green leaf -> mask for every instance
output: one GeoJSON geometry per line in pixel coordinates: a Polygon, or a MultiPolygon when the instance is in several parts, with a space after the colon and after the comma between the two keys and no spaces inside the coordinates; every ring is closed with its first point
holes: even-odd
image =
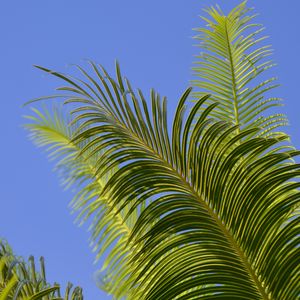
{"type": "Polygon", "coordinates": [[[33,109],[34,115],[26,117],[31,121],[25,126],[30,132],[30,137],[38,146],[46,147],[49,156],[52,160],[56,160],[56,165],[55,170],[59,173],[62,183],[66,187],[74,187],[77,192],[71,203],[74,212],[77,212],[77,221],[81,224],[87,221],[90,223],[91,239],[91,244],[96,254],[96,261],[105,255],[107,256],[101,269],[95,273],[95,278],[98,286],[109,294],[113,294],[116,299],[120,299],[128,293],[128,288],[129,284],[127,278],[131,275],[132,271],[130,261],[132,254],[133,247],[132,243],[128,243],[132,228],[142,208],[140,206],[132,212],[130,218],[124,219],[130,207],[120,212],[110,204],[110,200],[111,196],[100,197],[101,192],[109,179],[116,170],[114,168],[104,176],[97,175],[97,162],[101,156],[104,161],[106,157],[102,155],[103,151],[98,151],[98,144],[100,140],[95,140],[92,147],[90,142],[87,150],[87,143],[73,143],[72,138],[78,130],[78,126],[69,126],[69,121],[57,108],[51,113],[45,109],[43,113],[37,109],[33,109]],[[111,253],[107,254],[108,249],[111,253]]]}
{"type": "MultiPolygon", "coordinates": [[[[32,300],[38,299],[51,300],[63,300],[60,296],[60,287],[57,283],[52,285],[46,282],[44,259],[40,258],[40,272],[36,270],[34,259],[31,255],[29,259],[29,264],[25,263],[21,258],[15,256],[9,246],[2,239],[0,242],[0,300],[26,300],[24,299],[32,300]]],[[[82,289],[77,287],[72,290],[68,287],[65,293],[64,299],[83,300],[82,289]]]]}
{"type": "MultiPolygon", "coordinates": [[[[65,89],[76,94],[67,97],[66,103],[76,103],[77,107],[72,110],[73,124],[77,124],[77,131],[71,142],[82,146],[81,155],[94,158],[96,167],[94,178],[109,176],[99,194],[99,199],[106,199],[111,212],[123,214],[125,221],[134,216],[128,243],[134,246],[130,261],[131,271],[125,280],[129,283],[127,299],[190,299],[202,297],[206,299],[278,299],[285,300],[296,299],[299,294],[299,265],[295,262],[299,253],[299,216],[295,217],[295,211],[299,205],[299,183],[296,179],[300,174],[300,165],[293,163],[283,164],[300,153],[292,149],[275,150],[279,142],[289,139],[284,135],[269,137],[253,136],[259,129],[252,127],[239,130],[229,122],[219,121],[212,118],[218,109],[207,97],[200,99],[200,117],[195,114],[196,109],[186,112],[185,104],[190,92],[188,88],[182,95],[175,114],[171,131],[167,130],[167,112],[165,103],[156,92],[151,91],[149,105],[140,91],[136,95],[127,80],[123,81],[117,65],[117,80],[112,79],[103,68],[92,64],[93,75],[82,72],[85,77],[74,82],[60,73],[49,71],[72,86],[65,89]],[[146,206],[138,215],[136,209],[141,205],[146,206]]],[[[223,47],[218,47],[217,52],[223,51],[223,47]]],[[[220,22],[221,17],[214,13],[220,22]]]]}
{"type": "Polygon", "coordinates": [[[284,133],[275,131],[288,124],[286,116],[282,114],[274,114],[271,108],[282,107],[282,99],[268,96],[268,92],[277,87],[276,78],[266,79],[266,72],[275,65],[269,58],[272,53],[269,45],[263,45],[266,37],[261,35],[263,29],[261,25],[252,22],[256,16],[251,13],[252,9],[248,8],[246,0],[225,15],[218,6],[206,10],[208,17],[201,18],[207,23],[205,27],[195,29],[198,34],[195,39],[200,42],[201,52],[193,68],[196,77],[191,84],[199,89],[192,96],[195,101],[207,93],[212,94],[207,104],[218,102],[218,107],[214,110],[213,115],[215,119],[229,121],[238,126],[237,130],[257,127],[262,129],[254,135],[276,137],[284,133]]]}

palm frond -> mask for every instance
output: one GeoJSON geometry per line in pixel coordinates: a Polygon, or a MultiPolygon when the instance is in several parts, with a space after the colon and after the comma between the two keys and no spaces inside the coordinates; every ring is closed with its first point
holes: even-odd
{"type": "Polygon", "coordinates": [[[170,135],[167,124],[166,98],[161,99],[153,90],[150,95],[151,109],[140,90],[136,96],[127,80],[123,79],[117,64],[117,82],[102,68],[91,63],[95,79],[80,68],[85,80],[77,79],[43,68],[39,68],[66,81],[68,85],[58,90],[74,93],[65,102],[80,105],[72,111],[74,124],[78,124],[78,131],[72,142],[86,144],[81,153],[99,153],[96,176],[102,177],[117,166],[118,170],[112,174],[102,190],[100,197],[107,198],[111,205],[119,211],[127,210],[126,218],[142,203],[152,200],[141,213],[134,224],[129,241],[135,245],[132,261],[133,276],[132,292],[129,299],[224,299],[295,299],[300,295],[298,259],[299,255],[299,216],[291,218],[299,204],[299,183],[292,180],[300,174],[300,167],[296,164],[283,165],[282,162],[300,153],[294,150],[273,152],[277,143],[288,138],[284,135],[267,138],[246,138],[259,132],[255,127],[237,131],[238,126],[231,126],[228,122],[216,121],[210,117],[216,107],[216,103],[210,104],[207,95],[200,99],[189,113],[185,113],[185,104],[191,89],[184,93],[178,104],[170,135]],[[197,116],[199,109],[203,112],[197,116]]]}
{"type": "Polygon", "coordinates": [[[132,243],[128,243],[130,234],[143,205],[135,209],[130,218],[124,218],[129,208],[120,212],[109,203],[110,196],[100,197],[105,185],[115,171],[114,167],[107,173],[101,177],[97,175],[97,161],[104,158],[97,150],[89,145],[88,149],[85,149],[89,141],[84,141],[80,143],[75,143],[71,140],[78,129],[75,125],[69,126],[68,118],[64,116],[60,109],[55,108],[51,114],[46,108],[43,112],[33,108],[34,115],[28,116],[31,122],[25,126],[30,132],[30,137],[38,146],[45,147],[49,153],[49,157],[56,162],[55,170],[59,173],[62,182],[65,187],[74,187],[77,192],[71,203],[74,212],[78,213],[77,220],[82,225],[85,221],[90,222],[91,240],[91,245],[96,253],[96,262],[105,255],[109,251],[101,269],[95,275],[96,282],[98,286],[109,294],[113,295],[115,299],[120,299],[128,294],[128,288],[130,284],[127,279],[131,275],[132,271],[130,261],[132,254],[133,247],[132,243]]]}
{"type": "Polygon", "coordinates": [[[261,35],[264,29],[260,24],[252,23],[256,15],[250,13],[252,9],[247,8],[247,1],[243,1],[226,16],[219,7],[207,9],[208,17],[203,17],[208,27],[195,29],[200,34],[195,37],[200,43],[202,53],[197,56],[198,60],[193,68],[198,79],[192,81],[193,86],[201,89],[192,95],[196,100],[207,92],[212,95],[207,104],[217,102],[219,106],[212,112],[216,119],[230,121],[244,129],[261,128],[260,132],[254,134],[257,136],[274,136],[281,135],[280,127],[288,124],[286,116],[281,113],[269,113],[273,107],[282,106],[282,98],[268,96],[268,92],[279,86],[275,77],[267,78],[264,73],[275,65],[270,58],[272,51],[269,45],[263,45],[266,37],[261,35]]]}
{"type": "Polygon", "coordinates": [[[37,300],[41,299],[48,300],[83,300],[82,289],[78,287],[72,288],[72,284],[69,283],[62,298],[59,285],[57,284],[50,285],[46,280],[45,268],[43,256],[40,259],[40,271],[36,271],[36,267],[33,256],[31,256],[28,263],[25,263],[22,259],[15,256],[8,244],[3,241],[0,241],[0,300],[37,300]]]}

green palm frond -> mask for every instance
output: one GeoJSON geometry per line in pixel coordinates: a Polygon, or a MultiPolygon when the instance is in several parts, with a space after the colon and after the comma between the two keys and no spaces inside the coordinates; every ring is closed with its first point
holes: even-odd
{"type": "Polygon", "coordinates": [[[275,152],[274,148],[278,142],[286,140],[288,136],[246,138],[257,133],[258,129],[250,128],[237,131],[238,126],[233,126],[227,122],[214,120],[210,116],[219,109],[205,96],[199,100],[187,115],[185,104],[191,89],[184,93],[178,104],[170,134],[168,130],[166,100],[153,91],[150,96],[151,109],[140,90],[135,94],[128,81],[123,79],[117,64],[117,81],[111,78],[105,70],[92,63],[93,77],[80,68],[85,80],[77,79],[43,68],[39,68],[64,80],[68,85],[58,89],[73,94],[66,99],[65,103],[74,103],[79,106],[73,110],[73,123],[79,127],[72,142],[85,145],[82,153],[98,153],[96,177],[111,175],[98,197],[107,199],[112,207],[120,211],[127,210],[126,218],[140,205],[146,202],[147,206],[138,217],[131,232],[129,242],[135,245],[131,262],[133,267],[130,299],[248,299],[275,299],[286,300],[295,299],[300,295],[298,258],[299,254],[299,216],[294,216],[295,209],[299,206],[299,182],[293,182],[294,178],[300,175],[300,167],[296,164],[283,165],[284,161],[300,153],[294,150],[275,152]],[[110,173],[118,165],[117,171],[110,173]],[[198,117],[199,108],[202,113],[198,117]]]}
{"type": "Polygon", "coordinates": [[[50,285],[46,280],[45,268],[43,256],[40,259],[40,271],[36,271],[36,267],[33,256],[31,256],[28,263],[25,263],[22,259],[15,256],[8,244],[0,240],[0,300],[69,300],[83,300],[82,289],[78,287],[72,288],[72,284],[69,283],[62,299],[60,291],[60,286],[57,284],[50,285]]]}
{"type": "Polygon", "coordinates": [[[109,251],[101,270],[95,274],[96,281],[99,287],[108,293],[113,295],[116,299],[120,299],[128,293],[128,287],[130,284],[127,279],[133,271],[130,263],[133,247],[132,243],[128,243],[130,234],[143,205],[137,207],[128,219],[124,218],[129,208],[120,212],[110,204],[110,196],[100,197],[105,185],[115,171],[114,167],[107,173],[101,177],[97,175],[97,162],[101,156],[97,150],[90,146],[85,150],[88,142],[74,143],[72,139],[77,129],[77,126],[69,126],[69,122],[59,109],[54,109],[52,114],[45,109],[44,112],[34,109],[34,115],[28,117],[31,121],[26,126],[30,133],[30,138],[39,146],[46,147],[51,159],[56,160],[56,169],[60,175],[63,185],[67,187],[74,186],[77,192],[71,203],[74,212],[78,213],[77,220],[82,224],[86,221],[90,222],[91,238],[91,243],[93,250],[97,252],[96,259],[97,260],[109,251]]]}
{"type": "Polygon", "coordinates": [[[250,13],[251,9],[247,8],[245,1],[232,10],[228,15],[224,15],[219,7],[207,9],[208,17],[203,17],[208,27],[195,29],[199,34],[196,38],[200,43],[202,53],[197,56],[198,60],[193,69],[197,78],[191,82],[193,86],[201,89],[192,95],[197,99],[207,92],[212,95],[207,104],[217,102],[218,106],[213,113],[214,117],[220,120],[230,121],[234,124],[246,129],[255,128],[261,128],[260,132],[254,135],[259,136],[275,136],[283,134],[277,131],[279,127],[287,125],[288,121],[285,115],[280,113],[270,115],[269,110],[282,105],[282,99],[275,97],[268,97],[268,93],[278,86],[275,77],[268,78],[264,75],[274,64],[269,58],[272,53],[269,45],[264,45],[265,36],[261,36],[263,29],[260,24],[252,23],[256,15],[250,13]]]}

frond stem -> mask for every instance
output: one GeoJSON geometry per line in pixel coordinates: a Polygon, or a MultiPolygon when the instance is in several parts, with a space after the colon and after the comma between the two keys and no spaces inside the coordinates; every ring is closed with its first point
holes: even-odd
{"type": "Polygon", "coordinates": [[[204,205],[210,215],[220,228],[225,236],[227,240],[231,245],[234,250],[240,259],[246,269],[250,275],[251,278],[254,282],[261,295],[264,300],[269,300],[271,299],[266,291],[263,286],[261,281],[259,279],[248,260],[240,246],[235,240],[233,236],[226,226],[221,220],[217,214],[210,208],[206,201],[203,200],[192,187],[188,184],[190,187],[191,192],[197,197],[198,197],[200,202],[204,205]]]}
{"type": "MultiPolygon", "coordinates": [[[[225,16],[225,30],[227,46],[229,63],[230,63],[230,69],[232,81],[232,93],[233,97],[234,113],[234,119],[235,125],[239,125],[240,123],[239,119],[238,104],[237,88],[235,72],[231,45],[231,41],[230,41],[228,32],[227,23],[228,20],[225,16]]],[[[237,131],[237,134],[241,132],[240,131],[239,126],[236,131],[237,131]]]]}

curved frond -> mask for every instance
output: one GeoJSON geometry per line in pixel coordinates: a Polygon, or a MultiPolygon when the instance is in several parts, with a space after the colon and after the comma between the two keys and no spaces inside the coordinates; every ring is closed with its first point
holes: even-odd
{"type": "Polygon", "coordinates": [[[82,289],[78,287],[72,288],[72,284],[69,283],[63,296],[61,296],[60,287],[58,284],[51,285],[46,281],[45,266],[43,257],[40,258],[40,270],[36,271],[36,266],[32,255],[29,259],[28,263],[26,263],[20,258],[15,256],[9,246],[1,240],[0,243],[0,300],[38,300],[42,299],[49,300],[83,300],[82,289]]]}
{"type": "Polygon", "coordinates": [[[106,255],[106,258],[101,269],[95,273],[95,278],[98,286],[109,294],[113,295],[115,299],[120,299],[128,293],[129,284],[127,278],[132,275],[132,270],[130,262],[132,256],[133,244],[128,242],[130,234],[143,205],[135,209],[130,218],[124,218],[127,213],[128,208],[119,212],[117,208],[112,207],[109,194],[104,197],[100,196],[105,185],[115,171],[114,167],[104,176],[97,175],[97,161],[101,159],[102,155],[86,141],[79,143],[75,143],[71,140],[78,129],[75,125],[70,125],[68,120],[61,111],[56,108],[52,113],[46,110],[43,112],[33,108],[34,115],[28,116],[31,122],[25,126],[30,132],[30,137],[36,145],[46,148],[50,158],[56,161],[55,170],[59,173],[62,183],[66,187],[73,187],[77,192],[71,203],[74,212],[78,212],[77,221],[81,224],[88,221],[90,224],[89,228],[91,232],[91,245],[96,253],[96,261],[106,255]]]}
{"type": "Polygon", "coordinates": [[[118,167],[101,191],[100,197],[106,197],[112,207],[120,211],[126,210],[128,218],[140,204],[147,202],[147,206],[138,217],[131,232],[129,242],[134,244],[132,263],[134,281],[131,285],[132,291],[128,298],[133,299],[228,299],[275,299],[286,300],[295,299],[300,295],[298,259],[299,255],[299,216],[292,216],[299,205],[299,183],[293,179],[300,175],[300,166],[294,163],[287,165],[281,163],[300,153],[294,150],[275,152],[274,148],[278,142],[288,138],[283,135],[272,138],[246,138],[259,131],[255,127],[237,131],[238,126],[231,126],[228,122],[216,121],[210,117],[216,108],[214,104],[210,104],[207,96],[202,97],[187,115],[185,105],[191,89],[187,90],[181,97],[174,117],[171,133],[168,129],[166,100],[153,91],[150,95],[151,107],[146,101],[141,91],[134,93],[128,81],[124,80],[117,64],[117,81],[111,78],[103,68],[91,63],[94,74],[93,78],[80,68],[85,79],[76,79],[44,68],[40,68],[67,81],[67,86],[58,89],[73,93],[64,103],[75,103],[79,106],[73,110],[73,123],[79,126],[73,142],[77,144],[85,143],[82,153],[101,153],[98,158],[96,175],[101,177],[118,167]],[[199,109],[203,112],[197,116],[199,109]]]}
{"type": "Polygon", "coordinates": [[[250,13],[252,9],[247,8],[245,0],[225,16],[219,7],[207,9],[208,17],[201,18],[207,23],[207,27],[195,29],[200,34],[195,37],[200,43],[202,53],[197,56],[198,60],[193,68],[198,79],[192,81],[193,86],[201,88],[199,92],[195,92],[193,96],[196,99],[209,92],[212,96],[207,104],[217,102],[219,106],[213,111],[213,116],[219,120],[226,120],[245,129],[256,128],[261,128],[260,132],[254,135],[259,136],[281,136],[280,127],[288,124],[286,116],[280,113],[270,114],[271,108],[282,106],[282,99],[268,96],[268,92],[277,87],[276,78],[265,78],[265,72],[275,65],[270,58],[272,51],[269,45],[263,45],[266,37],[261,35],[264,28],[259,24],[253,23],[255,15],[250,13]]]}

